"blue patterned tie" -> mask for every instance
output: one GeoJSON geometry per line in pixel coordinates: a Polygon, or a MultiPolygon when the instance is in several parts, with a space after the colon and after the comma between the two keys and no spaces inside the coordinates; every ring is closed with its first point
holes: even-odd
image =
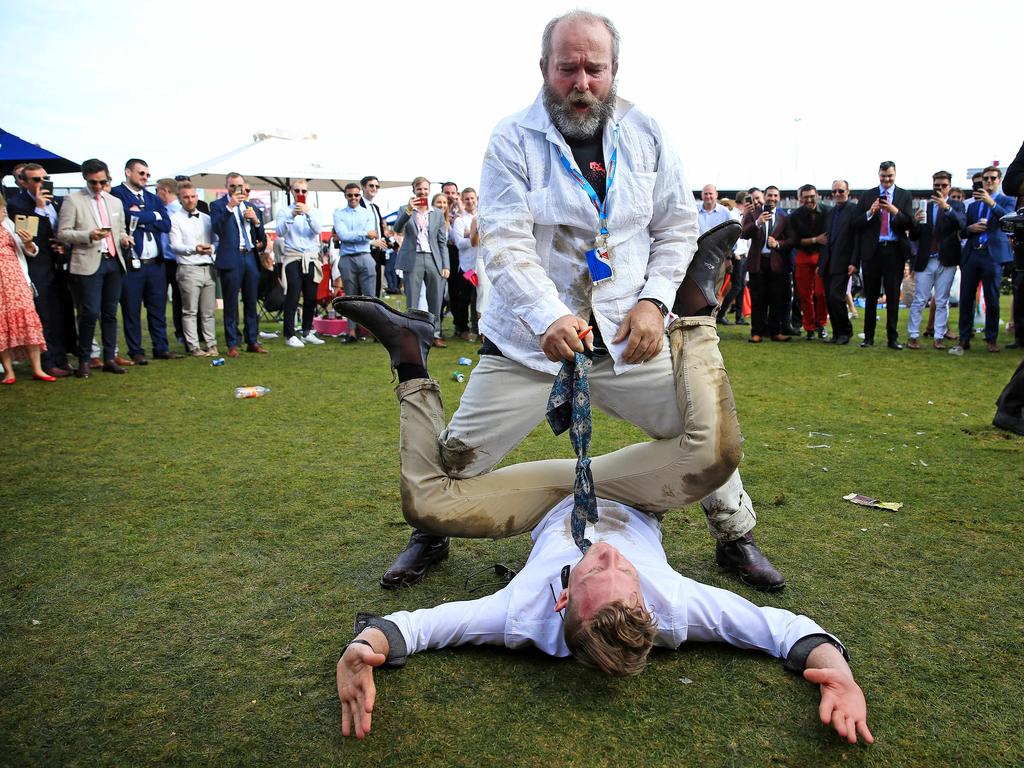
{"type": "Polygon", "coordinates": [[[547,410],[547,419],[555,435],[560,435],[569,428],[570,440],[578,459],[573,493],[574,503],[571,519],[571,531],[575,542],[584,555],[592,544],[585,536],[586,522],[597,523],[598,514],[592,474],[590,467],[589,449],[592,430],[591,407],[588,374],[592,366],[592,360],[582,353],[576,353],[573,361],[564,361],[550,393],[547,410]]]}

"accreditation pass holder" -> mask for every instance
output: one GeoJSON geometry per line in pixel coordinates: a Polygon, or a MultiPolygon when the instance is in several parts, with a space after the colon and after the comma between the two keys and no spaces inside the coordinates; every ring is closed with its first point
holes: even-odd
{"type": "Polygon", "coordinates": [[[600,199],[589,182],[569,161],[557,145],[555,147],[561,162],[566,171],[588,196],[598,213],[600,229],[595,239],[594,247],[584,253],[593,285],[613,280],[614,276],[611,260],[611,250],[608,244],[607,213],[607,201],[615,176],[617,165],[617,147],[619,135],[619,124],[614,127],[613,151],[609,161],[604,200],[600,199]]]}

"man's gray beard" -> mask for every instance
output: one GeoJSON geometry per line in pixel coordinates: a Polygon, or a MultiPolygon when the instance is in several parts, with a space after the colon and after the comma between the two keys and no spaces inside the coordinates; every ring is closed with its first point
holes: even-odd
{"type": "Polygon", "coordinates": [[[561,99],[545,80],[543,87],[543,101],[550,118],[563,137],[574,140],[585,140],[594,138],[602,132],[605,124],[614,116],[617,88],[614,80],[607,97],[603,102],[592,94],[571,92],[565,100],[561,99]],[[594,108],[585,115],[578,115],[572,107],[579,104],[585,104],[594,108]]]}

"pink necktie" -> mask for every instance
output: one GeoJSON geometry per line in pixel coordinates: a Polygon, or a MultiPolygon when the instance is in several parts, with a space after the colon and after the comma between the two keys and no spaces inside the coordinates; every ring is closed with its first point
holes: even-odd
{"type": "MultiPolygon", "coordinates": [[[[97,193],[96,200],[101,226],[106,227],[110,227],[109,215],[101,193],[97,193]]],[[[111,257],[115,257],[117,253],[115,242],[111,231],[107,235],[108,252],[111,257]]]]}

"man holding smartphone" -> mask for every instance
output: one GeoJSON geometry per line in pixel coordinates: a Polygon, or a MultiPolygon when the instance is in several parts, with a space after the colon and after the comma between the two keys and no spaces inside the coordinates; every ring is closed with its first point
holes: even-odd
{"type": "Polygon", "coordinates": [[[917,254],[912,265],[915,275],[916,293],[910,312],[907,348],[914,350],[919,349],[919,328],[924,308],[929,304],[933,288],[936,302],[934,349],[944,349],[943,339],[947,329],[950,290],[961,256],[960,231],[965,225],[965,209],[962,202],[949,201],[948,197],[951,186],[951,174],[947,171],[938,171],[933,176],[933,193],[925,209],[919,209],[914,217],[919,225],[917,254]]]}
{"type": "MultiPolygon", "coordinates": [[[[267,351],[259,342],[259,321],[257,301],[261,254],[266,243],[262,217],[258,209],[246,202],[247,194],[245,179],[240,173],[229,173],[224,180],[228,193],[210,205],[211,228],[218,239],[215,266],[220,277],[224,304],[223,316],[228,357],[239,357],[238,308],[239,292],[242,296],[246,351],[265,355],[267,351]]],[[[273,268],[273,255],[264,256],[263,266],[269,270],[273,268]]]]}
{"type": "Polygon", "coordinates": [[[11,197],[7,204],[9,214],[19,228],[26,228],[34,234],[33,241],[38,249],[37,256],[28,259],[29,276],[36,291],[34,300],[35,308],[43,327],[46,348],[41,354],[41,365],[47,374],[59,378],[70,376],[72,372],[67,356],[67,346],[74,343],[73,303],[68,290],[64,246],[56,240],[60,203],[53,197],[53,185],[44,167],[36,163],[26,163],[21,168],[17,177],[23,188],[11,197]]]}
{"type": "Polygon", "coordinates": [[[973,200],[967,207],[966,224],[960,232],[968,239],[962,255],[959,313],[959,344],[950,350],[950,354],[961,354],[969,348],[974,332],[974,313],[978,285],[981,284],[985,301],[985,316],[984,335],[988,352],[998,352],[997,340],[999,325],[999,286],[1005,261],[1012,260],[1006,233],[1002,232],[999,224],[1000,218],[1014,212],[1014,200],[998,192],[1003,173],[998,167],[990,166],[983,170],[980,182],[976,183],[973,190],[973,200]]]}

